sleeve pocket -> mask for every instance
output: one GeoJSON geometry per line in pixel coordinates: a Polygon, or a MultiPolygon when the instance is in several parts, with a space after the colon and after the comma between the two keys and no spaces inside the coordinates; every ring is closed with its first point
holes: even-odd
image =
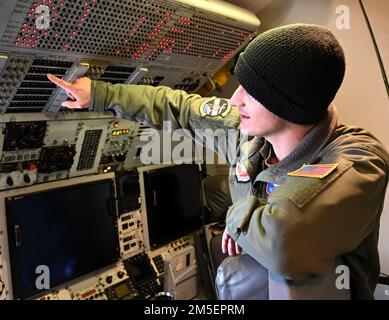
{"type": "Polygon", "coordinates": [[[337,163],[338,163],[338,167],[333,172],[323,179],[306,177],[288,177],[287,181],[279,187],[272,193],[270,197],[284,197],[289,199],[299,208],[301,208],[314,198],[330,185],[333,182],[339,178],[344,173],[352,167],[353,163],[345,158],[340,158],[337,163]]]}

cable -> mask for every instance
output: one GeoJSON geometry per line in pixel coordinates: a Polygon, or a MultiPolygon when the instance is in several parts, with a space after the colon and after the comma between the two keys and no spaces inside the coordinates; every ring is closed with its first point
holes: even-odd
{"type": "Polygon", "coordinates": [[[377,57],[381,71],[386,89],[388,97],[389,99],[389,85],[387,76],[385,70],[384,66],[378,47],[375,37],[373,33],[371,25],[364,6],[362,0],[358,0],[361,7],[362,12],[366,21],[367,26],[374,46],[377,57]]]}

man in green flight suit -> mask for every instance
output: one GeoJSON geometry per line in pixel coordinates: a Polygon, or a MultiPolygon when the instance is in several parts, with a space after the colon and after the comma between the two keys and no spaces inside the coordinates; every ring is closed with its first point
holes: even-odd
{"type": "MultiPolygon", "coordinates": [[[[83,78],[69,83],[48,74],[49,79],[65,90],[73,100],[64,102],[63,106],[70,108],[86,108],[98,112],[111,110],[119,117],[145,122],[159,129],[164,121],[170,121],[172,129],[185,128],[191,130],[210,128],[228,130],[237,128],[244,134],[254,138],[238,146],[236,163],[232,163],[229,181],[233,204],[228,211],[221,249],[234,257],[247,256],[264,270],[285,280],[287,284],[304,284],[334,272],[334,262],[350,271],[350,291],[352,299],[372,299],[380,269],[378,250],[379,225],[388,179],[389,156],[382,144],[371,134],[360,128],[338,124],[336,107],[331,104],[343,80],[345,69],[344,52],[331,31],[319,26],[304,24],[294,24],[270,30],[257,36],[239,57],[235,70],[240,85],[230,99],[206,98],[165,87],[112,84],[83,78]]],[[[246,283],[255,282],[256,274],[249,274],[246,283]]]]}

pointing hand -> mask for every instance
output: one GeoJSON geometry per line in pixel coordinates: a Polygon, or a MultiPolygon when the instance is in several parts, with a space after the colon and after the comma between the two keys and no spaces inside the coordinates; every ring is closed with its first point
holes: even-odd
{"type": "Polygon", "coordinates": [[[60,104],[64,107],[73,109],[77,109],[88,108],[90,104],[91,100],[91,81],[89,78],[85,77],[76,80],[70,83],[63,80],[51,74],[47,74],[48,79],[55,84],[65,90],[66,94],[74,101],[65,101],[60,104]]]}

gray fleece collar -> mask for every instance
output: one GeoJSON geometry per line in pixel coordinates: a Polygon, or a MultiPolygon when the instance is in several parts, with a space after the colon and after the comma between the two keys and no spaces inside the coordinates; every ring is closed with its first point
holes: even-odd
{"type": "MultiPolygon", "coordinates": [[[[338,114],[335,106],[331,105],[328,109],[328,113],[327,116],[311,129],[298,146],[288,156],[278,163],[270,168],[263,170],[255,180],[267,181],[268,180],[267,176],[282,176],[287,174],[287,173],[297,169],[303,165],[312,162],[320,151],[328,144],[333,136],[338,125],[338,114]]],[[[255,137],[250,143],[249,151],[247,156],[252,166],[256,169],[260,169],[261,162],[269,155],[271,144],[263,138],[255,137]]]]}

